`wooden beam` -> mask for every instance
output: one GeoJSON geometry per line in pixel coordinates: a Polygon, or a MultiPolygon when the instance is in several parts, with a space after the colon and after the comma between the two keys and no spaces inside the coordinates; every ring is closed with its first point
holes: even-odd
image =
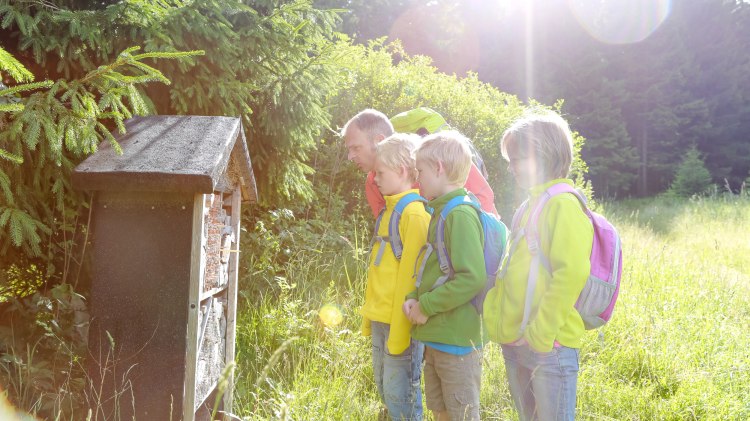
{"type": "Polygon", "coordinates": [[[226,289],[227,289],[227,285],[223,285],[225,286],[221,286],[217,287],[205,292],[202,292],[200,295],[199,301],[202,302],[208,298],[216,296],[222,292],[226,289]]]}
{"type": "Polygon", "coordinates": [[[193,211],[192,234],[190,279],[189,292],[189,300],[187,304],[188,318],[185,378],[183,398],[182,421],[195,421],[197,355],[198,351],[198,322],[200,310],[199,299],[202,290],[205,261],[203,246],[205,242],[204,233],[204,224],[205,194],[196,194],[194,198],[193,211]]]}
{"type": "MultiPolygon", "coordinates": [[[[238,283],[239,253],[230,253],[227,299],[226,339],[225,358],[225,367],[234,362],[235,352],[236,316],[238,289],[238,283]]],[[[231,248],[238,251],[240,246],[241,206],[242,194],[238,185],[231,197],[232,208],[231,221],[231,225],[234,232],[234,241],[231,248]]],[[[229,374],[227,381],[227,386],[224,392],[224,411],[232,414],[234,369],[229,374]]],[[[230,418],[224,417],[226,421],[230,418]]]]}

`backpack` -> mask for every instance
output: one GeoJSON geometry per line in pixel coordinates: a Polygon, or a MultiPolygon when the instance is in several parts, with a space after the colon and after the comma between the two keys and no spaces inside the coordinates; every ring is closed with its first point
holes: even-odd
{"type": "MultiPolygon", "coordinates": [[[[398,114],[390,118],[395,131],[401,133],[415,133],[421,136],[435,133],[441,130],[451,128],[441,114],[427,107],[419,107],[398,114]]],[[[469,142],[473,162],[485,179],[488,180],[488,174],[486,166],[478,150],[474,147],[473,143],[469,142]]]]}
{"type": "Polygon", "coordinates": [[[500,264],[505,251],[507,240],[507,227],[496,215],[483,211],[475,196],[471,195],[457,196],[450,200],[442,210],[437,220],[435,245],[428,242],[420,251],[420,256],[425,253],[419,271],[415,270],[417,278],[415,286],[420,287],[425,265],[430,254],[436,251],[438,263],[443,274],[432,287],[431,291],[454,277],[454,272],[445,242],[445,222],[449,213],[459,205],[469,205],[477,211],[484,236],[483,255],[484,253],[486,281],[484,289],[470,300],[479,315],[483,315],[483,305],[487,292],[494,286],[500,264]]]}
{"type": "Polygon", "coordinates": [[[390,118],[395,131],[401,133],[415,133],[422,136],[434,133],[449,127],[446,121],[441,114],[427,107],[419,107],[398,114],[390,118]]]}
{"type": "MultiPolygon", "coordinates": [[[[565,183],[559,183],[550,187],[544,192],[531,212],[524,228],[519,230],[521,218],[530,204],[526,200],[515,213],[512,224],[514,235],[514,245],[509,252],[508,261],[515,250],[516,240],[525,235],[528,248],[532,256],[532,264],[529,272],[523,318],[520,331],[524,331],[528,323],[532,297],[537,282],[539,263],[550,273],[553,273],[549,260],[542,252],[539,246],[540,240],[537,224],[543,208],[552,197],[565,193],[571,193],[578,199],[592,223],[594,231],[593,242],[590,258],[591,270],[585,285],[574,306],[581,316],[587,330],[594,329],[602,326],[610,320],[619,292],[622,267],[622,259],[621,240],[614,226],[601,215],[591,211],[586,204],[586,198],[571,186],[565,183]]],[[[501,275],[505,274],[507,263],[501,275]]]]}
{"type": "Polygon", "coordinates": [[[487,168],[481,155],[478,151],[473,144],[473,142],[469,142],[469,146],[471,151],[472,157],[472,161],[479,171],[482,176],[483,176],[485,180],[489,181],[489,176],[487,168]]]}
{"type": "Polygon", "coordinates": [[[389,221],[388,232],[388,237],[378,236],[380,224],[385,211],[385,206],[380,212],[376,220],[373,237],[370,244],[371,250],[377,240],[380,244],[374,263],[375,266],[379,266],[385,249],[385,242],[390,243],[391,249],[397,260],[400,260],[403,250],[403,245],[400,236],[399,230],[400,218],[405,208],[411,203],[417,201],[427,203],[426,199],[416,193],[408,193],[401,198],[395,206],[389,221]]]}

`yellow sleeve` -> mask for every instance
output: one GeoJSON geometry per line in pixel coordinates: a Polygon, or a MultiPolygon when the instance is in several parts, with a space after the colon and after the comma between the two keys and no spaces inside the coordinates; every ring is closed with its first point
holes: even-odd
{"type": "Polygon", "coordinates": [[[593,226],[576,198],[571,195],[562,195],[551,199],[547,206],[548,210],[540,216],[539,230],[541,237],[541,246],[549,260],[552,270],[550,283],[539,304],[537,314],[529,324],[524,336],[532,348],[540,352],[547,352],[551,351],[558,332],[565,322],[565,317],[575,304],[587,280],[590,270],[590,257],[593,241],[593,226]]]}
{"type": "Polygon", "coordinates": [[[430,216],[425,210],[422,203],[414,202],[407,206],[401,217],[399,225],[399,231],[403,246],[402,256],[399,265],[396,288],[394,290],[393,307],[390,326],[390,334],[387,342],[388,352],[394,355],[402,353],[409,345],[411,324],[401,309],[408,293],[414,292],[415,286],[414,266],[421,248],[426,242],[430,216]]]}

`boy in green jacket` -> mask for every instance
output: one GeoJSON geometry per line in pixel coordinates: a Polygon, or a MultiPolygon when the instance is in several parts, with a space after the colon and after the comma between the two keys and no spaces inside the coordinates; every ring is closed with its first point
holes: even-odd
{"type": "MultiPolygon", "coordinates": [[[[482,349],[483,341],[479,314],[471,301],[484,287],[486,280],[483,250],[484,237],[479,218],[474,208],[467,206],[458,206],[447,215],[445,226],[445,244],[452,263],[453,276],[441,284],[436,281],[444,275],[431,245],[426,246],[427,252],[419,264],[423,266],[418,275],[416,290],[407,296],[403,311],[413,324],[412,337],[425,344],[425,362],[424,373],[427,408],[433,411],[436,420],[478,420],[482,349]]],[[[416,155],[416,163],[422,195],[432,200],[427,205],[434,209],[428,233],[428,244],[435,244],[437,219],[445,205],[453,198],[468,194],[463,187],[472,163],[468,140],[457,131],[443,131],[425,138],[416,155]]]]}

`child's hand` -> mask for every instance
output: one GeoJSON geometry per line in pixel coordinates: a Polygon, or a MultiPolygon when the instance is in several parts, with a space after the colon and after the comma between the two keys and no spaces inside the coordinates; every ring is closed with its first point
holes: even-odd
{"type": "Polygon", "coordinates": [[[410,314],[412,306],[416,303],[417,303],[417,300],[413,299],[409,299],[404,302],[404,303],[402,307],[402,311],[403,311],[407,318],[410,318],[410,314]]]}
{"type": "Polygon", "coordinates": [[[426,323],[429,318],[423,314],[419,305],[418,301],[412,304],[408,317],[411,322],[416,325],[422,325],[426,323]]]}

